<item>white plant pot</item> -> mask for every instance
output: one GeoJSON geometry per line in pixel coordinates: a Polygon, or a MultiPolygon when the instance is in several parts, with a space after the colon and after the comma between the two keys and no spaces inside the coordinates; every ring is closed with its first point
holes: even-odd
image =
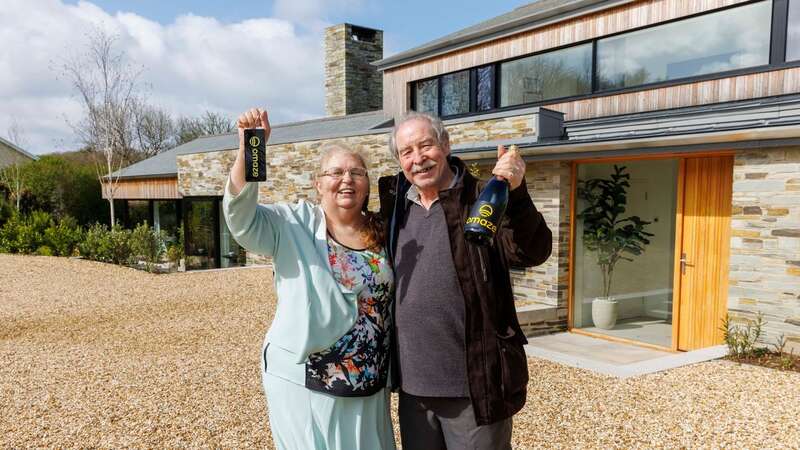
{"type": "Polygon", "coordinates": [[[180,272],[185,272],[185,259],[183,258],[182,257],[179,261],[177,269],[180,272]]]}
{"type": "Polygon", "coordinates": [[[612,297],[599,297],[592,300],[592,317],[595,327],[606,330],[613,329],[616,323],[618,312],[618,301],[612,297]]]}

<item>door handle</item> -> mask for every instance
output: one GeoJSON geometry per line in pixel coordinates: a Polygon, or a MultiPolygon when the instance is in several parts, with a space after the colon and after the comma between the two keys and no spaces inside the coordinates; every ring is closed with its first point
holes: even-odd
{"type": "Polygon", "coordinates": [[[680,267],[681,273],[682,275],[686,273],[686,267],[694,267],[694,264],[690,264],[686,258],[686,253],[681,253],[680,263],[680,267]]]}

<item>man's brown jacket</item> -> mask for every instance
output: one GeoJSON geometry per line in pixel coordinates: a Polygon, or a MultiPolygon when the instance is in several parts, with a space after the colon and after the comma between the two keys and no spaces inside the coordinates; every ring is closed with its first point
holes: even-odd
{"type": "MultiPolygon", "coordinates": [[[[523,346],[528,341],[521,330],[517,319],[509,273],[509,267],[521,268],[541,265],[551,255],[552,235],[543,218],[534,205],[524,182],[516,189],[510,192],[507,209],[492,246],[488,247],[476,246],[464,240],[464,226],[470,207],[474,203],[484,184],[470,174],[460,159],[450,156],[449,161],[463,175],[453,188],[440,192],[439,198],[445,214],[453,260],[465,303],[466,318],[465,331],[467,376],[472,403],[478,425],[486,425],[512,416],[522,408],[525,402],[528,377],[527,360],[523,346]]],[[[399,225],[408,207],[406,196],[410,183],[401,172],[397,176],[382,177],[379,181],[380,210],[387,227],[387,245],[390,261],[394,259],[399,225]]],[[[392,372],[393,388],[400,386],[396,343],[394,339],[392,372]]]]}

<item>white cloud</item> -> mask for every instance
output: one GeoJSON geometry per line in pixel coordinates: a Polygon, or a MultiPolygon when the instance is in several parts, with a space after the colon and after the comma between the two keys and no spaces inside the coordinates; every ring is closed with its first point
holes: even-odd
{"type": "Polygon", "coordinates": [[[5,135],[14,118],[24,128],[32,153],[46,153],[55,149],[68,150],[79,147],[64,117],[76,122],[80,117],[80,108],[67,80],[58,78],[56,68],[64,57],[85,48],[87,32],[98,25],[119,36],[118,49],[126,53],[130,62],[145,67],[141,80],[149,95],[150,102],[167,109],[174,115],[198,115],[207,109],[223,113],[233,118],[249,106],[267,106],[275,123],[324,116],[324,60],[322,28],[327,25],[322,18],[324,11],[358,4],[361,0],[346,0],[298,2],[277,1],[274,18],[254,18],[237,23],[222,23],[214,18],[191,15],[180,16],[171,24],[163,25],[133,13],[109,14],[90,2],[82,1],[75,5],[68,5],[59,0],[4,0],[0,15],[0,96],[0,135],[5,135]]]}

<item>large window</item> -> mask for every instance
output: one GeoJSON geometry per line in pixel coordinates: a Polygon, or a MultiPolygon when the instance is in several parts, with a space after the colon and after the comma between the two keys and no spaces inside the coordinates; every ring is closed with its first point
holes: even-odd
{"type": "Polygon", "coordinates": [[[654,27],[597,41],[598,86],[601,90],[628,87],[638,85],[768,64],[770,46],[771,0],[654,27]]]}
{"type": "Polygon", "coordinates": [[[555,98],[587,94],[591,92],[592,50],[591,43],[538,55],[508,62],[501,64],[500,75],[500,106],[510,106],[537,102],[555,98]]]}
{"type": "Polygon", "coordinates": [[[595,333],[667,347],[672,346],[673,291],[677,193],[679,161],[675,159],[580,164],[577,171],[573,298],[573,327],[595,333]]]}
{"type": "Polygon", "coordinates": [[[800,0],[791,0],[789,4],[786,52],[786,61],[795,61],[800,60],[800,0]]]}
{"type": "Polygon", "coordinates": [[[654,83],[677,83],[697,77],[708,79],[733,70],[761,70],[765,66],[776,66],[788,62],[800,61],[800,0],[763,0],[649,27],[520,58],[490,64],[413,82],[411,86],[412,109],[446,117],[489,111],[499,107],[542,104],[553,100],[580,97],[610,90],[631,88],[654,83]]]}

